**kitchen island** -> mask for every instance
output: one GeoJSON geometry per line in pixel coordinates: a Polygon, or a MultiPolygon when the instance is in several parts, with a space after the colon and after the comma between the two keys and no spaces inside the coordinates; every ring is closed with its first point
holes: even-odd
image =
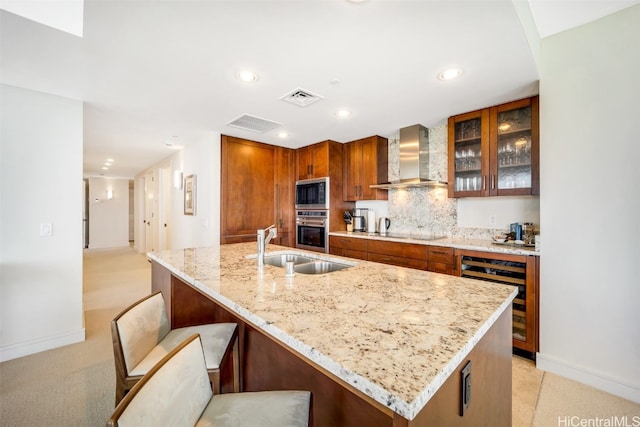
{"type": "MultiPolygon", "coordinates": [[[[255,257],[256,243],[242,243],[217,247],[176,250],[148,254],[152,262],[153,290],[163,290],[173,327],[215,321],[236,321],[240,326],[243,377],[242,382],[244,391],[272,389],[305,389],[313,392],[313,421],[315,426],[344,426],[511,425],[511,303],[517,292],[515,288],[451,276],[314,253],[313,255],[351,264],[350,268],[326,274],[285,276],[284,268],[267,265],[258,269],[255,257]],[[471,402],[461,417],[461,369],[471,363],[471,402]]],[[[292,252],[310,254],[306,251],[270,245],[267,253],[292,252]]],[[[228,382],[223,379],[223,391],[228,382]]]]}

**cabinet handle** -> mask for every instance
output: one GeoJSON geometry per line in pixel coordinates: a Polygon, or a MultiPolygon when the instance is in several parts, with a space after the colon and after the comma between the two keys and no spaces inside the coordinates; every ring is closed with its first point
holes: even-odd
{"type": "Polygon", "coordinates": [[[486,177],[484,174],[482,177],[482,183],[483,191],[486,191],[486,177]]]}
{"type": "Polygon", "coordinates": [[[495,188],[495,176],[493,173],[491,176],[491,190],[494,190],[495,188]]]}
{"type": "Polygon", "coordinates": [[[363,195],[362,186],[359,186],[359,191],[361,197],[363,195]]]}

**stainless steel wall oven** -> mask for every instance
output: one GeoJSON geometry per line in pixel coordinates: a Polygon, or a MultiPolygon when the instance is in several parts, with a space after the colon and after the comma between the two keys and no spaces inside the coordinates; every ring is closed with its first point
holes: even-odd
{"type": "Polygon", "coordinates": [[[296,210],[296,247],[319,252],[328,252],[329,218],[329,210],[296,210]]]}

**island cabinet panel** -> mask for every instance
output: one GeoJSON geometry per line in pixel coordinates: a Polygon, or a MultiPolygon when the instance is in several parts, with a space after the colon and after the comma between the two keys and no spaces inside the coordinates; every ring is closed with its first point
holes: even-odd
{"type": "Polygon", "coordinates": [[[427,270],[427,246],[423,245],[376,240],[368,240],[368,260],[371,261],[423,270],[427,270]]]}
{"type": "Polygon", "coordinates": [[[257,229],[264,228],[275,223],[278,227],[278,236],[274,243],[289,246],[294,246],[293,218],[293,199],[294,167],[293,150],[261,143],[223,135],[221,141],[221,244],[255,241],[257,229]]]}
{"type": "Polygon", "coordinates": [[[510,427],[512,423],[512,405],[495,405],[497,401],[511,401],[512,395],[512,357],[511,344],[507,338],[511,327],[511,310],[506,310],[478,344],[464,360],[459,365],[421,412],[407,426],[440,426],[455,427],[478,426],[510,427]],[[461,405],[461,384],[462,370],[470,360],[471,364],[471,398],[470,403],[463,416],[460,415],[461,405]]]}
{"type": "MultiPolygon", "coordinates": [[[[211,322],[234,322],[238,324],[240,346],[241,378],[242,391],[283,390],[290,389],[307,390],[312,393],[312,411],[310,427],[360,427],[365,426],[388,427],[422,427],[445,426],[474,427],[479,425],[494,426],[509,426],[511,422],[511,344],[509,338],[511,323],[511,308],[505,310],[465,358],[412,420],[403,417],[372,399],[288,346],[273,338],[242,317],[226,309],[212,297],[184,282],[162,267],[153,267],[152,289],[156,290],[166,285],[169,280],[173,297],[167,305],[174,327],[211,322]],[[471,403],[464,416],[460,416],[461,394],[461,370],[471,360],[471,403]]],[[[231,360],[223,361],[221,382],[223,393],[232,391],[231,360]]]]}
{"type": "Polygon", "coordinates": [[[368,256],[367,251],[367,240],[365,239],[353,238],[337,236],[329,236],[329,253],[335,255],[349,257],[358,259],[367,260],[368,256]]]}

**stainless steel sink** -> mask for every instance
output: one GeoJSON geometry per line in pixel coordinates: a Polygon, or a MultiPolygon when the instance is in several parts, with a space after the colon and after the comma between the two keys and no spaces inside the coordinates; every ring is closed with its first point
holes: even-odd
{"type": "Polygon", "coordinates": [[[279,267],[284,267],[287,261],[293,261],[295,265],[306,263],[308,263],[315,260],[305,256],[293,254],[280,254],[276,255],[271,255],[265,256],[264,260],[265,264],[267,264],[279,267]]]}
{"type": "Polygon", "coordinates": [[[324,274],[348,268],[357,264],[346,262],[340,262],[328,259],[294,253],[276,253],[264,255],[264,264],[284,268],[287,262],[294,262],[294,272],[302,274],[324,274]]]}
{"type": "Polygon", "coordinates": [[[322,274],[337,271],[351,267],[350,265],[329,261],[317,260],[312,262],[296,265],[294,267],[294,271],[298,273],[305,274],[322,274]]]}

